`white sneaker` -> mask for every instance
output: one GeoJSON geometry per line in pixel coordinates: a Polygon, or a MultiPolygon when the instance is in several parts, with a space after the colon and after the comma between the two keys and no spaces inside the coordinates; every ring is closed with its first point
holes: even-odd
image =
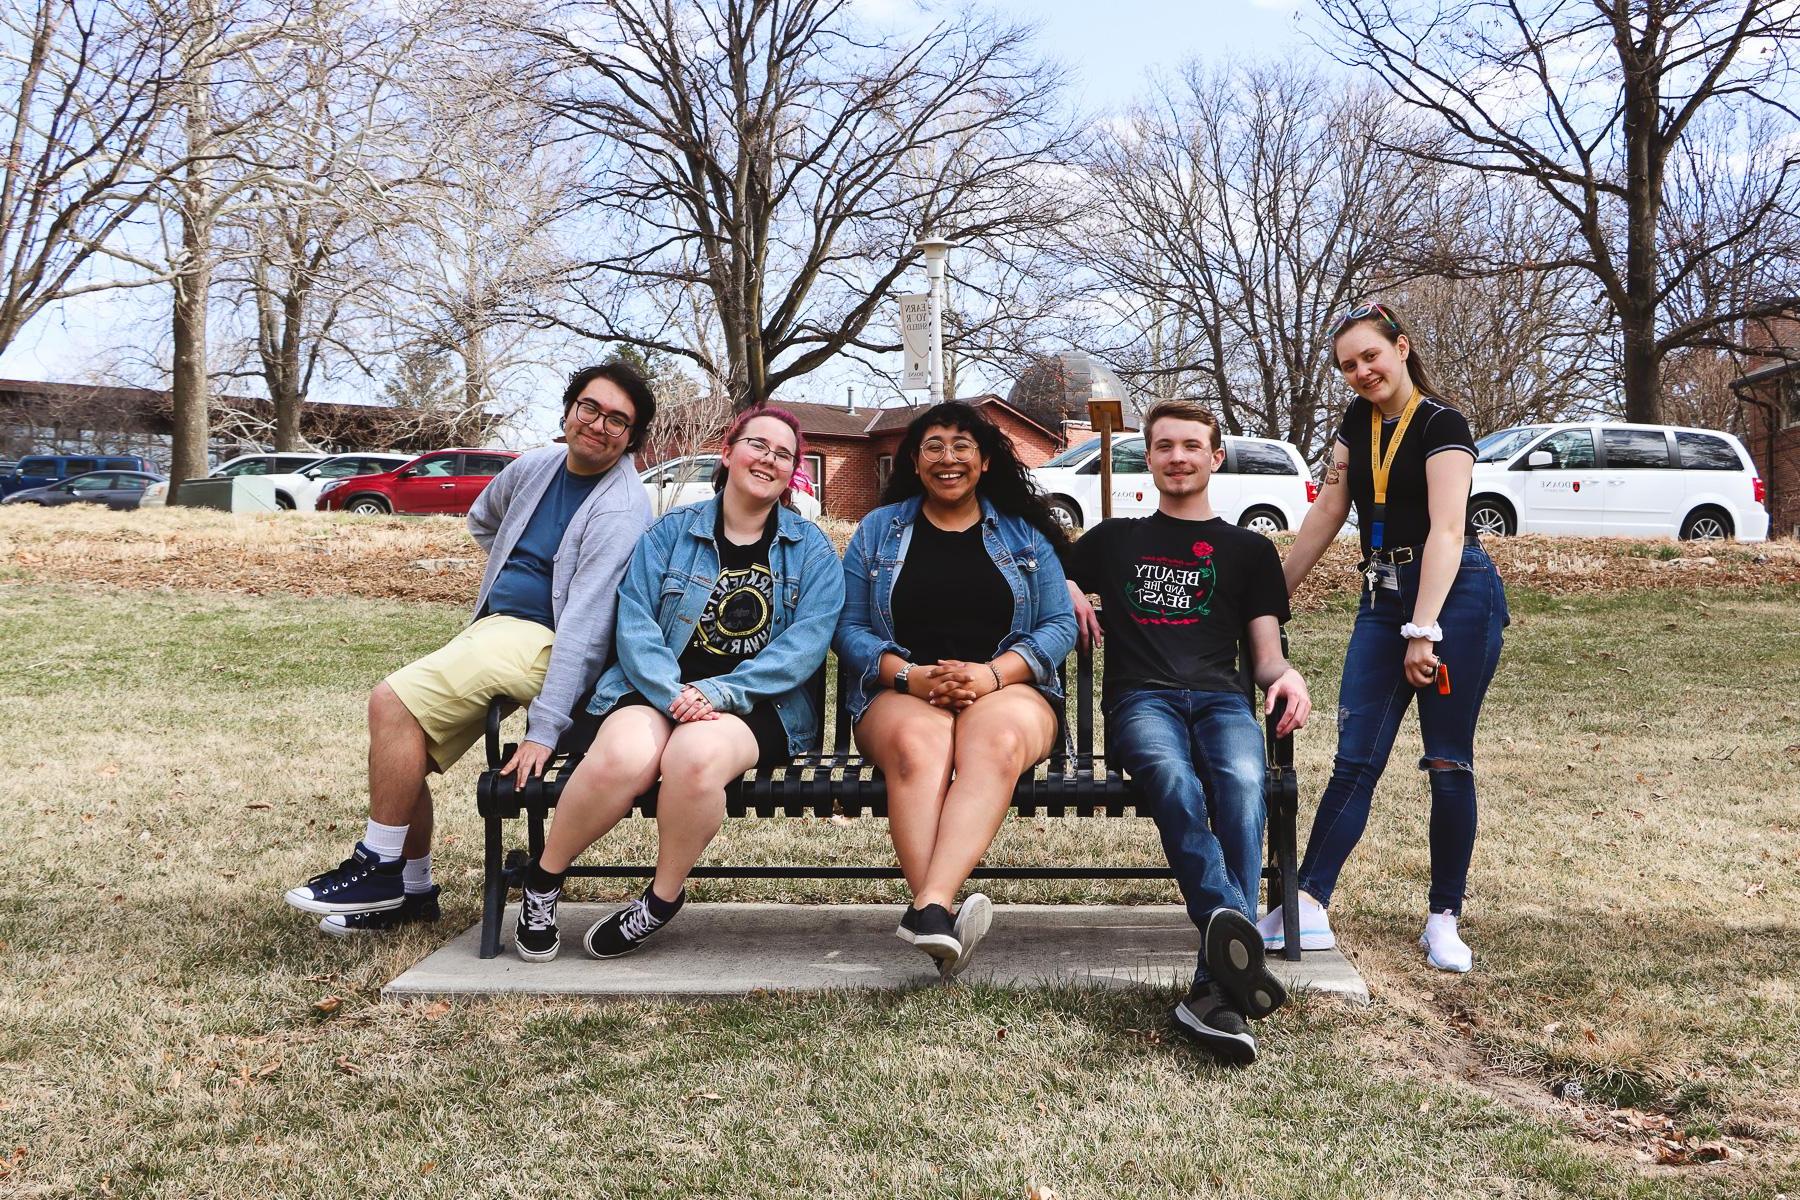
{"type": "MultiPolygon", "coordinates": [[[[1332,949],[1336,944],[1335,935],[1331,929],[1326,909],[1310,896],[1303,892],[1299,896],[1300,945],[1303,951],[1332,949]]],[[[1264,914],[1256,924],[1266,950],[1279,950],[1285,948],[1285,936],[1283,910],[1278,906],[1264,914]]]]}
{"type": "Polygon", "coordinates": [[[1429,965],[1439,970],[1458,973],[1468,972],[1472,966],[1472,952],[1457,932],[1458,917],[1448,913],[1431,913],[1418,944],[1427,951],[1429,965]]]}

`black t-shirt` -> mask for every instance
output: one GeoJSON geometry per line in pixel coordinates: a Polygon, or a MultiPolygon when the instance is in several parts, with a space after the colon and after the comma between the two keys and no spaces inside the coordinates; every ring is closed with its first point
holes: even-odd
{"type": "Polygon", "coordinates": [[[1105,641],[1103,696],[1109,701],[1123,690],[1159,688],[1217,692],[1244,691],[1238,650],[1249,621],[1268,614],[1285,623],[1291,613],[1279,555],[1268,538],[1217,518],[1189,522],[1158,512],[1143,518],[1114,518],[1100,523],[1081,537],[1066,560],[1068,575],[1085,591],[1099,594],[1105,641]]]}
{"type": "Polygon", "coordinates": [[[985,548],[981,521],[961,532],[944,531],[931,523],[921,512],[914,522],[912,535],[891,597],[896,641],[910,652],[912,662],[929,664],[947,660],[982,662],[991,661],[1011,627],[1014,602],[1010,587],[985,548]]]}
{"type": "MultiPolygon", "coordinates": [[[[1430,530],[1426,462],[1431,456],[1448,451],[1466,451],[1472,458],[1476,452],[1470,427],[1464,415],[1434,397],[1422,397],[1390,470],[1385,510],[1383,548],[1388,549],[1423,544],[1430,530]]],[[[1366,558],[1371,549],[1374,500],[1373,470],[1370,460],[1369,421],[1379,410],[1360,395],[1349,404],[1335,440],[1348,449],[1348,490],[1358,515],[1362,551],[1366,558]]],[[[1383,421],[1381,445],[1385,455],[1398,421],[1383,421]]],[[[1476,532],[1465,516],[1465,536],[1476,532]]]]}
{"type": "Polygon", "coordinates": [[[769,562],[771,545],[777,530],[778,514],[773,511],[758,542],[739,546],[725,538],[722,510],[713,536],[720,556],[720,575],[696,623],[692,637],[679,658],[680,676],[683,683],[726,674],[767,646],[773,635],[771,622],[775,597],[774,581],[769,562]]]}

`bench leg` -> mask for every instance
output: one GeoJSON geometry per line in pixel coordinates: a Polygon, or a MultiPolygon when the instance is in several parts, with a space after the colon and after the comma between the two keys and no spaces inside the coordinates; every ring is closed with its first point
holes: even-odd
{"type": "Polygon", "coordinates": [[[531,810],[528,814],[528,827],[529,861],[536,861],[540,859],[543,852],[545,841],[545,823],[543,814],[531,810]]]}
{"type": "Polygon", "coordinates": [[[1290,811],[1278,823],[1275,837],[1278,877],[1281,883],[1281,900],[1285,938],[1282,956],[1285,960],[1297,962],[1302,958],[1297,877],[1297,838],[1295,814],[1290,811]]]}
{"type": "Polygon", "coordinates": [[[503,866],[502,845],[502,823],[499,817],[490,817],[485,820],[484,898],[480,951],[481,959],[490,959],[498,956],[500,949],[501,926],[508,889],[503,866]]]}

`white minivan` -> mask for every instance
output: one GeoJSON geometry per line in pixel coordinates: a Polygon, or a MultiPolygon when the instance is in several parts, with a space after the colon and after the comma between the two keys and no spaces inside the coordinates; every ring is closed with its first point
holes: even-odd
{"type": "MultiPolygon", "coordinates": [[[[1223,519],[1267,535],[1298,527],[1318,492],[1299,450],[1285,441],[1229,436],[1224,437],[1225,461],[1207,487],[1213,510],[1223,519]]],[[[1090,527],[1100,521],[1100,440],[1094,439],[1065,451],[1030,473],[1064,527],[1090,527]]],[[[1112,516],[1125,517],[1146,516],[1157,508],[1157,494],[1147,464],[1144,436],[1133,434],[1114,437],[1112,452],[1112,516]]]]}
{"type": "MultiPolygon", "coordinates": [[[[720,465],[720,454],[685,455],[644,469],[640,477],[650,497],[653,515],[660,516],[673,508],[707,499],[714,495],[713,478],[720,465]]],[[[795,477],[793,488],[793,509],[806,519],[816,521],[821,514],[821,502],[816,481],[822,470],[822,456],[810,452],[795,477]]]]}
{"type": "Polygon", "coordinates": [[[1471,489],[1470,518],[1477,532],[1488,535],[1527,533],[1761,541],[1767,537],[1769,525],[1764,486],[1746,449],[1736,437],[1719,430],[1592,421],[1514,427],[1480,438],[1471,489]]]}

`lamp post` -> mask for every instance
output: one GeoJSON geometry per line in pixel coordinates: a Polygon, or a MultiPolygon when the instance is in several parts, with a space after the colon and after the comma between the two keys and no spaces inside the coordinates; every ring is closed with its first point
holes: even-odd
{"type": "Polygon", "coordinates": [[[929,352],[930,396],[932,404],[941,403],[945,398],[945,377],[943,351],[942,316],[945,303],[945,284],[947,255],[956,243],[934,236],[919,238],[914,247],[923,255],[929,283],[930,307],[929,352]]]}

